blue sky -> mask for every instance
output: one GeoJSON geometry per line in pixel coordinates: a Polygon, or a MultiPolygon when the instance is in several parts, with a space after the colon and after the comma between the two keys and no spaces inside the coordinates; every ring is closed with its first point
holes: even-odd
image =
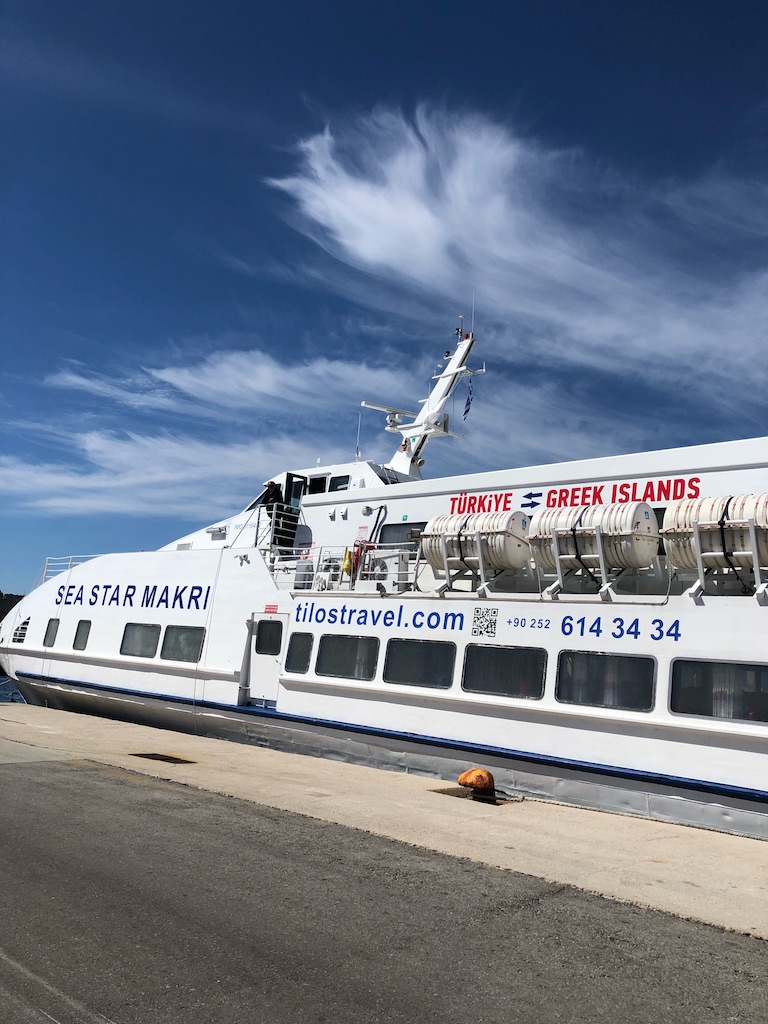
{"type": "MultiPolygon", "coordinates": [[[[476,305],[476,362],[487,361],[462,441],[436,442],[428,449],[428,476],[766,434],[768,281],[768,8],[761,2],[558,0],[496,3],[196,2],[5,0],[1,24],[0,329],[3,333],[0,590],[23,592],[33,584],[46,555],[153,548],[243,506],[280,470],[353,457],[361,399],[411,406],[420,397],[461,313],[476,305]]],[[[363,415],[363,457],[387,460],[394,446],[377,413],[363,415]]]]}

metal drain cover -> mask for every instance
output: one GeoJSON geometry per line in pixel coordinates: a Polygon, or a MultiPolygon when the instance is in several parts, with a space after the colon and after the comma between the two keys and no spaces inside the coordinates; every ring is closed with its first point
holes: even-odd
{"type": "Polygon", "coordinates": [[[175,764],[194,764],[198,762],[171,755],[160,753],[136,753],[131,755],[131,756],[175,764]]]}
{"type": "Polygon", "coordinates": [[[492,806],[502,806],[507,804],[523,802],[524,798],[523,794],[512,794],[485,799],[479,797],[468,787],[462,787],[458,786],[432,790],[433,793],[459,798],[472,800],[478,803],[483,803],[492,806]]]}

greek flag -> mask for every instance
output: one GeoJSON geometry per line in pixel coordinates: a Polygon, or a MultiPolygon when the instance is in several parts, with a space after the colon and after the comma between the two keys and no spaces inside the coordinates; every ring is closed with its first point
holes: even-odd
{"type": "Polygon", "coordinates": [[[468,392],[463,414],[463,420],[467,420],[466,419],[469,413],[473,398],[473,389],[472,378],[470,377],[468,385],[468,392]]]}

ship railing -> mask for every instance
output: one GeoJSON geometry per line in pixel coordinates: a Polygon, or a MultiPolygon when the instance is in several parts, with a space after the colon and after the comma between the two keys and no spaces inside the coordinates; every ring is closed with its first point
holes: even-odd
{"type": "Polygon", "coordinates": [[[265,562],[278,588],[295,590],[380,592],[402,592],[414,588],[416,553],[414,544],[376,544],[360,541],[351,546],[305,545],[292,548],[274,546],[265,552],[265,562]]]}
{"type": "Polygon", "coordinates": [[[98,556],[94,554],[87,555],[53,556],[47,557],[45,561],[41,576],[36,584],[38,586],[54,577],[70,570],[75,566],[82,564],[98,556]]]}
{"type": "Polygon", "coordinates": [[[267,561],[272,562],[281,558],[291,558],[296,550],[297,534],[304,521],[301,510],[288,505],[280,505],[275,508],[274,512],[263,507],[259,507],[256,514],[256,536],[255,545],[267,561]]]}

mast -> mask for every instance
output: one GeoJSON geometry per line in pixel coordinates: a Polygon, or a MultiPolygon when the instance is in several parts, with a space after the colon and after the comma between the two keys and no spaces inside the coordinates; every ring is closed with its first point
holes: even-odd
{"type": "Polygon", "coordinates": [[[376,409],[388,413],[386,431],[402,434],[402,443],[387,466],[400,475],[421,479],[421,468],[424,464],[423,453],[425,446],[432,438],[450,436],[461,437],[448,429],[448,416],[444,409],[459,380],[465,377],[485,372],[485,367],[479,370],[470,370],[465,365],[475,341],[474,332],[463,333],[463,318],[459,317],[462,324],[456,331],[459,341],[454,353],[446,352],[448,361],[443,370],[431,378],[435,382],[427,398],[421,401],[422,409],[417,413],[366,402],[360,403],[363,407],[376,409]],[[404,422],[406,416],[411,422],[404,422]]]}

